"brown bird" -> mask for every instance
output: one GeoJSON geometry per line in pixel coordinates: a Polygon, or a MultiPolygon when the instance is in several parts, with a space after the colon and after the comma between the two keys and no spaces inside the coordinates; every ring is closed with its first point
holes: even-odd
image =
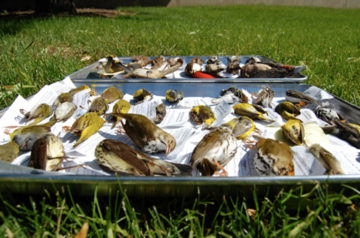
{"type": "Polygon", "coordinates": [[[181,175],[179,176],[191,175],[192,168],[188,165],[176,164],[168,162],[148,156],[132,147],[122,142],[110,139],[105,139],[96,146],[95,152],[95,156],[99,164],[109,170],[116,173],[124,173],[132,175],[143,176],[161,175],[172,176],[181,175]]]}
{"type": "Polygon", "coordinates": [[[254,103],[258,105],[260,105],[267,108],[271,108],[271,103],[273,99],[275,93],[274,92],[270,87],[264,87],[264,88],[260,90],[257,94],[256,99],[254,103]]]}
{"type": "Polygon", "coordinates": [[[125,123],[121,122],[126,133],[130,138],[139,148],[145,152],[149,153],[153,153],[164,152],[167,154],[172,151],[173,151],[176,145],[176,141],[174,137],[159,127],[154,124],[151,120],[144,116],[139,114],[117,113],[113,113],[112,116],[119,116],[125,119],[125,123]]]}
{"type": "Polygon", "coordinates": [[[255,168],[260,175],[271,175],[269,176],[278,175],[285,175],[290,176],[294,175],[293,153],[291,149],[287,144],[280,141],[275,140],[271,139],[260,138],[256,145],[256,154],[254,158],[254,162],[255,168]]]}
{"type": "Polygon", "coordinates": [[[206,134],[193,150],[192,155],[190,161],[193,168],[197,168],[201,173],[202,176],[210,176],[219,170],[224,170],[223,168],[235,155],[237,151],[237,140],[233,134],[231,129],[227,127],[218,127],[213,129],[207,134],[206,134]]]}
{"type": "Polygon", "coordinates": [[[45,170],[50,171],[54,171],[59,169],[61,163],[65,157],[64,147],[60,139],[56,136],[50,133],[49,133],[35,141],[35,142],[31,150],[30,160],[29,161],[28,166],[33,168],[45,170]]]}

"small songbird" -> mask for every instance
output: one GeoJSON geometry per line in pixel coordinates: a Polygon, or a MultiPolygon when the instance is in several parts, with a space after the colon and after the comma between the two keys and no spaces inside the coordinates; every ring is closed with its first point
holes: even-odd
{"type": "Polygon", "coordinates": [[[223,167],[234,157],[237,151],[237,141],[230,128],[224,127],[217,127],[211,129],[209,133],[204,136],[194,149],[191,156],[190,162],[193,168],[197,168],[201,173],[202,176],[210,176],[219,170],[223,170],[226,174],[223,167]]]}
{"type": "Polygon", "coordinates": [[[128,65],[128,69],[129,68],[132,70],[136,69],[141,68],[151,63],[151,59],[149,57],[145,56],[136,56],[132,57],[132,63],[131,61],[128,65]]]}
{"type": "Polygon", "coordinates": [[[264,88],[260,90],[257,94],[256,99],[254,103],[258,105],[260,105],[267,108],[271,108],[272,107],[271,105],[274,95],[274,91],[269,87],[264,87],[264,88]]]}
{"type": "Polygon", "coordinates": [[[291,102],[294,103],[312,104],[316,104],[318,103],[317,100],[310,96],[306,94],[296,90],[290,89],[286,91],[285,96],[286,100],[291,102]]]}
{"type": "Polygon", "coordinates": [[[163,120],[166,115],[166,108],[165,104],[161,103],[156,106],[156,115],[154,119],[153,120],[154,123],[156,124],[160,124],[163,120]]]}
{"type": "Polygon", "coordinates": [[[311,153],[315,156],[324,167],[326,170],[327,174],[333,174],[331,175],[338,174],[344,174],[340,163],[338,159],[337,159],[328,151],[322,147],[318,144],[313,144],[308,148],[311,153]]]}
{"type": "Polygon", "coordinates": [[[345,119],[334,109],[330,107],[328,107],[317,105],[313,111],[318,118],[326,122],[331,125],[335,124],[334,120],[336,119],[341,120],[345,119]]]}
{"type": "Polygon", "coordinates": [[[170,89],[166,91],[166,97],[165,95],[166,100],[170,103],[177,103],[183,99],[184,97],[184,95],[182,91],[178,90],[172,90],[170,89]]]}
{"type": "Polygon", "coordinates": [[[107,87],[109,88],[105,89],[101,95],[102,99],[103,97],[107,103],[111,103],[117,100],[118,99],[122,99],[124,95],[124,94],[121,90],[117,88],[112,86],[113,87],[107,87]]]}
{"type": "Polygon", "coordinates": [[[304,142],[304,138],[305,134],[304,133],[304,129],[303,125],[301,121],[297,119],[290,119],[283,125],[281,126],[283,135],[293,143],[296,145],[300,145],[304,142]]]}
{"type": "Polygon", "coordinates": [[[30,160],[27,166],[48,171],[55,171],[59,169],[60,165],[65,157],[64,147],[60,139],[56,136],[50,133],[36,140],[31,150],[30,160]]]}
{"type": "Polygon", "coordinates": [[[218,56],[212,56],[211,58],[210,56],[206,63],[205,70],[205,72],[216,77],[220,77],[219,73],[225,69],[225,65],[223,64],[218,56]]]}
{"type": "Polygon", "coordinates": [[[300,108],[296,105],[289,101],[285,101],[280,103],[275,107],[275,112],[277,112],[283,119],[287,120],[292,119],[296,119],[296,116],[300,115],[300,108]]]}
{"type": "Polygon", "coordinates": [[[140,103],[144,101],[150,101],[153,97],[152,93],[145,89],[140,89],[136,91],[133,95],[133,99],[135,103],[136,104],[140,103]]]}
{"type": "Polygon", "coordinates": [[[247,116],[253,119],[261,120],[264,121],[271,122],[274,121],[264,116],[264,114],[268,113],[263,109],[263,108],[256,104],[240,103],[233,106],[234,112],[236,114],[242,116],[247,116]]]}
{"type": "Polygon", "coordinates": [[[356,148],[360,149],[360,133],[358,129],[338,119],[334,119],[334,124],[330,126],[326,126],[322,127],[323,131],[327,134],[331,134],[341,139],[346,141],[356,148]]]}
{"type": "Polygon", "coordinates": [[[10,142],[0,145],[0,160],[11,163],[19,154],[20,150],[19,144],[13,141],[10,141],[10,142]]]}
{"type": "Polygon", "coordinates": [[[235,118],[221,125],[221,126],[230,128],[235,137],[239,140],[242,140],[248,137],[255,129],[256,128],[254,123],[252,119],[246,116],[242,116],[235,118]]]}
{"type": "Polygon", "coordinates": [[[240,72],[241,67],[240,66],[240,60],[239,56],[232,56],[227,58],[228,64],[226,70],[226,72],[233,74],[239,74],[240,72]]]}
{"type": "Polygon", "coordinates": [[[191,77],[193,77],[194,73],[197,72],[201,72],[202,70],[202,66],[204,63],[203,59],[199,57],[196,57],[192,59],[191,60],[186,66],[185,69],[185,74],[191,77]]]}
{"type": "Polygon", "coordinates": [[[95,98],[92,102],[88,111],[89,112],[95,112],[99,114],[100,115],[104,114],[108,109],[109,107],[106,101],[102,96],[95,98]]]}
{"type": "Polygon", "coordinates": [[[198,106],[194,106],[190,111],[190,120],[195,123],[195,124],[200,125],[203,123],[210,125],[216,120],[215,115],[211,109],[210,107],[204,105],[200,105],[198,106]]]}
{"type": "Polygon", "coordinates": [[[25,117],[27,122],[33,121],[28,125],[33,125],[37,124],[48,117],[53,113],[51,106],[45,103],[43,103],[35,107],[30,111],[25,113],[24,109],[20,109],[20,111],[25,117]]]}
{"type": "Polygon", "coordinates": [[[114,116],[114,114],[119,113],[127,113],[130,109],[131,106],[129,102],[125,100],[121,99],[117,101],[113,107],[112,113],[113,113],[112,115],[115,119],[114,124],[113,122],[112,128],[113,128],[120,122],[122,117],[118,116],[114,116]]]}
{"type": "Polygon", "coordinates": [[[77,106],[72,102],[64,102],[60,104],[56,107],[54,114],[55,119],[58,121],[65,121],[71,117],[77,108],[77,106]]]}
{"type": "Polygon", "coordinates": [[[121,122],[126,133],[129,137],[139,148],[145,152],[149,153],[153,153],[164,152],[167,154],[174,150],[176,145],[176,141],[174,137],[153,123],[151,120],[144,116],[139,114],[121,113],[113,113],[112,116],[119,116],[125,119],[125,124],[122,120],[121,122]]]}
{"type": "Polygon", "coordinates": [[[220,95],[222,97],[215,99],[214,99],[211,101],[215,104],[217,104],[221,102],[221,101],[225,101],[226,103],[231,104],[237,102],[244,103],[248,103],[248,98],[242,90],[234,87],[229,87],[231,88],[221,90],[220,95]]]}
{"type": "Polygon", "coordinates": [[[129,69],[119,61],[114,59],[115,57],[112,55],[110,55],[106,57],[106,62],[104,66],[104,72],[107,73],[120,73],[126,71],[130,70],[129,69]]]}
{"type": "Polygon", "coordinates": [[[293,66],[280,64],[268,59],[266,60],[255,57],[250,57],[247,61],[245,65],[241,69],[241,73],[240,78],[276,78],[293,77],[306,68],[305,66],[296,66],[298,67],[293,66]]]}
{"type": "Polygon", "coordinates": [[[98,131],[103,125],[105,121],[95,112],[87,112],[80,117],[76,119],[72,126],[70,130],[70,132],[74,133],[76,136],[80,136],[79,140],[72,146],[74,147],[78,146],[81,143],[90,137],[98,131]]]}
{"type": "Polygon", "coordinates": [[[99,164],[109,170],[116,173],[125,173],[129,175],[144,176],[162,175],[165,176],[191,176],[191,166],[187,165],[177,164],[172,163],[151,157],[122,142],[110,139],[105,139],[97,145],[95,152],[95,156],[99,164]]]}
{"type": "Polygon", "coordinates": [[[57,120],[50,120],[49,122],[41,125],[37,125],[23,126],[18,128],[10,134],[10,140],[17,143],[18,144],[21,151],[27,151],[31,150],[32,147],[36,140],[43,136],[51,131],[51,126],[55,124],[57,120]]]}
{"type": "Polygon", "coordinates": [[[67,102],[73,102],[73,98],[72,94],[68,93],[70,92],[64,92],[66,93],[61,93],[56,99],[54,103],[54,107],[55,105],[56,107],[62,103],[67,102]]]}
{"type": "Polygon", "coordinates": [[[293,153],[290,147],[286,143],[279,141],[271,139],[260,138],[256,145],[256,154],[254,158],[254,163],[256,171],[261,175],[274,176],[285,175],[290,176],[294,175],[293,153]]]}

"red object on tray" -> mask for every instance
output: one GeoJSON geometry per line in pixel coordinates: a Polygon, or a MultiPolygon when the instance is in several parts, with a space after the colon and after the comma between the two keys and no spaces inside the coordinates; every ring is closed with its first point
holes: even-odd
{"type": "Polygon", "coordinates": [[[208,78],[208,79],[212,78],[216,78],[215,76],[205,73],[204,73],[200,71],[196,71],[195,73],[194,71],[193,78],[208,78]]]}

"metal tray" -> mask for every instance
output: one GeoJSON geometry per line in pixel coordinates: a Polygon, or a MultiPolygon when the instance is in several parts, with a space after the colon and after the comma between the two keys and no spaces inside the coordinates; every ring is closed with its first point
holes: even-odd
{"type": "MultiPolygon", "coordinates": [[[[84,82],[115,82],[113,83],[122,82],[144,82],[150,79],[142,79],[136,78],[122,79],[120,75],[114,77],[110,79],[101,79],[97,77],[89,77],[90,74],[95,72],[96,73],[100,71],[99,68],[100,63],[98,61],[75,72],[67,76],[73,80],[78,81],[80,80],[84,82]]],[[[294,77],[278,78],[228,78],[206,79],[208,83],[209,82],[302,82],[307,80],[307,76],[302,75],[301,73],[297,73],[294,77]]],[[[200,79],[189,78],[185,73],[181,73],[180,77],[174,78],[156,79],[157,82],[171,82],[175,80],[181,82],[196,82],[200,79]]],[[[178,70],[183,70],[187,63],[189,63],[192,58],[198,57],[202,58],[205,63],[209,56],[168,56],[164,58],[175,57],[181,57],[184,61],[183,66],[178,70]]],[[[239,56],[242,64],[244,64],[251,57],[257,57],[264,61],[271,60],[268,58],[263,56],[257,55],[245,55],[239,56]]],[[[118,57],[122,62],[126,64],[132,61],[131,57],[118,57]]],[[[227,65],[227,56],[218,56],[224,65],[227,65]]],[[[155,57],[149,57],[152,59],[155,57]]]]}
{"type": "MultiPolygon", "coordinates": [[[[145,177],[126,176],[122,177],[112,176],[97,176],[65,175],[33,169],[26,167],[12,165],[0,161],[0,192],[23,194],[44,194],[45,189],[49,191],[66,187],[71,190],[74,194],[82,196],[92,196],[96,188],[99,195],[108,195],[121,187],[131,196],[143,198],[150,197],[196,197],[199,191],[204,195],[219,196],[227,194],[248,196],[255,189],[260,193],[267,191],[278,191],[283,188],[301,185],[306,189],[311,189],[315,184],[324,183],[328,184],[330,188],[336,190],[344,184],[359,188],[360,175],[332,175],[280,177],[282,176],[266,177],[145,177]]],[[[303,92],[313,85],[288,83],[243,83],[239,82],[231,83],[220,82],[212,83],[205,80],[200,80],[190,83],[186,83],[179,81],[168,83],[160,83],[156,80],[147,80],[148,84],[141,82],[121,82],[114,83],[98,82],[94,85],[97,92],[101,92],[110,85],[120,88],[127,93],[133,93],[140,88],[145,88],[158,95],[164,95],[167,88],[182,90],[186,96],[205,96],[218,97],[220,89],[235,87],[246,89],[249,93],[256,92],[264,86],[270,86],[277,96],[284,96],[287,89],[294,89],[303,92]]],[[[360,118],[360,108],[338,98],[334,97],[331,102],[339,112],[344,112],[351,121],[360,118]]],[[[80,80],[74,80],[76,85],[85,84],[80,80]]]]}

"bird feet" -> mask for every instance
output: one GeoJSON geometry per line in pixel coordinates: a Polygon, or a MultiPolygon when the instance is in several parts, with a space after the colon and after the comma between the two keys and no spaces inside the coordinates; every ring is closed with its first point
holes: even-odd
{"type": "Polygon", "coordinates": [[[228,173],[220,163],[216,160],[214,160],[214,162],[217,166],[218,170],[213,173],[217,175],[220,176],[228,176],[228,173]]]}

